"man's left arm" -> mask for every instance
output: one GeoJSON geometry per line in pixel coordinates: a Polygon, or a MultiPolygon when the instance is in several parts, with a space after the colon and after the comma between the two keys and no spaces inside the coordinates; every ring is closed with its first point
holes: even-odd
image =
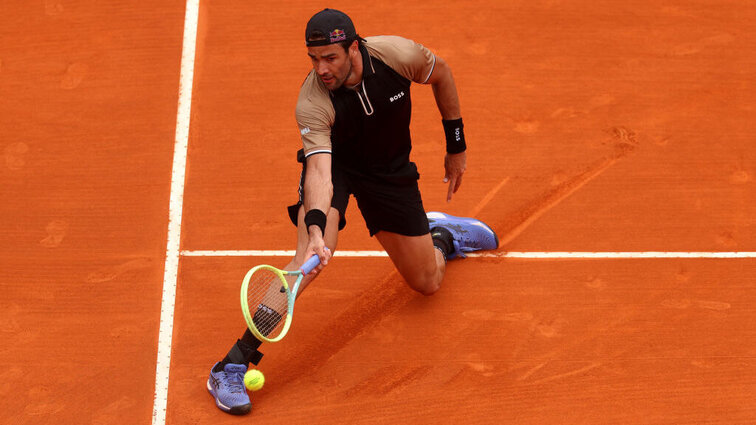
{"type": "Polygon", "coordinates": [[[463,130],[458,93],[450,67],[442,58],[436,56],[435,66],[427,82],[432,85],[435,100],[442,117],[447,143],[447,152],[444,163],[445,169],[444,183],[448,182],[447,203],[451,200],[453,193],[457,192],[461,184],[463,175],[466,169],[466,147],[463,130]]]}

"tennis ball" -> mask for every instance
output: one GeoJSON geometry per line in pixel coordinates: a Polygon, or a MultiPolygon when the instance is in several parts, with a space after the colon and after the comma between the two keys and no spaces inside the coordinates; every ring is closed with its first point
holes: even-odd
{"type": "Polygon", "coordinates": [[[262,372],[256,369],[252,369],[245,373],[244,380],[246,388],[252,391],[256,391],[262,388],[265,380],[264,376],[262,372]]]}

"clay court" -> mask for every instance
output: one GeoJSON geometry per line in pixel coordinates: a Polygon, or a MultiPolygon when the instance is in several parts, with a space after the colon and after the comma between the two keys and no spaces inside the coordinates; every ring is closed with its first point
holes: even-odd
{"type": "Polygon", "coordinates": [[[756,60],[755,3],[734,1],[523,1],[351,2],[202,0],[197,13],[183,0],[148,1],[12,0],[3,4],[0,31],[0,423],[15,424],[687,424],[756,424],[756,60]],[[292,330],[281,343],[263,345],[266,386],[252,395],[253,413],[238,418],[219,411],[204,386],[210,368],[245,330],[238,299],[242,276],[256,264],[286,265],[297,238],[284,208],[296,201],[300,170],[294,155],[301,145],[293,113],[300,85],[311,66],[302,39],[308,17],[325,6],[349,12],[361,36],[396,34],[422,42],[451,65],[459,92],[468,143],[468,169],[459,192],[448,205],[443,177],[444,136],[430,86],[413,85],[412,157],[421,172],[420,187],[427,210],[480,218],[499,234],[500,250],[449,263],[443,288],[431,298],[410,291],[369,233],[353,201],[333,261],[298,301],[292,330]],[[189,32],[196,30],[196,43],[186,44],[185,16],[189,32]]]}

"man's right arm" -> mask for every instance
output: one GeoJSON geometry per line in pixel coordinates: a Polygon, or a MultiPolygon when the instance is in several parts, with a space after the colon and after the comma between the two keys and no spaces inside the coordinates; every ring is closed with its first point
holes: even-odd
{"type": "MultiPolygon", "coordinates": [[[[335,118],[335,113],[327,90],[318,83],[317,76],[312,70],[301,87],[296,109],[296,117],[306,157],[306,171],[305,175],[303,208],[305,213],[315,210],[321,210],[327,218],[330,209],[333,191],[331,172],[331,127],[335,118]]],[[[321,229],[318,225],[312,225],[307,226],[308,241],[305,256],[305,260],[315,253],[319,256],[324,266],[331,254],[326,252],[321,229]]],[[[319,215],[315,214],[314,219],[319,215]]]]}
{"type": "MultiPolygon", "coordinates": [[[[307,164],[307,170],[305,174],[304,191],[304,209],[305,213],[314,209],[322,211],[327,215],[330,208],[333,191],[333,187],[331,177],[331,153],[314,154],[306,158],[307,164]]],[[[312,254],[317,254],[320,258],[323,265],[327,264],[330,254],[325,251],[325,245],[320,227],[316,225],[310,225],[308,228],[309,240],[305,258],[309,258],[312,254]]]]}

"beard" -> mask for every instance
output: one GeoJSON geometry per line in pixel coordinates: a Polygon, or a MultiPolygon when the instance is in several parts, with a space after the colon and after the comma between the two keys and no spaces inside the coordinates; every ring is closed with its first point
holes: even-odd
{"type": "Polygon", "coordinates": [[[331,91],[337,90],[342,87],[352,73],[352,65],[351,60],[348,59],[349,66],[345,74],[340,78],[338,78],[335,75],[331,84],[326,84],[326,88],[331,91]]]}

